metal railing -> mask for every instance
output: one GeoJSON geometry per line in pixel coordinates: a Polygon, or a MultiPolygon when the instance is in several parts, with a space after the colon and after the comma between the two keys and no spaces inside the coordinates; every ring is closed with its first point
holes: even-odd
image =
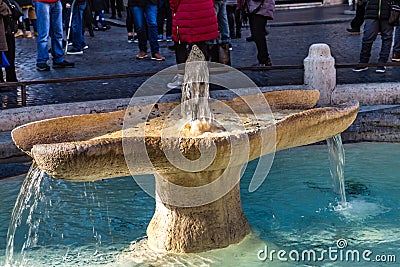
{"type": "MultiPolygon", "coordinates": [[[[46,84],[62,83],[77,82],[89,81],[104,80],[114,79],[131,78],[136,78],[152,76],[160,72],[143,72],[139,73],[134,73],[120,74],[106,75],[86,76],[82,77],[62,78],[51,79],[35,80],[22,81],[16,82],[8,82],[0,84],[0,88],[7,87],[21,87],[21,102],[22,106],[26,106],[27,98],[27,86],[31,85],[46,84]]],[[[272,66],[251,66],[235,67],[236,70],[241,71],[254,71],[277,70],[300,70],[304,69],[304,65],[276,65],[272,66]]],[[[389,62],[385,63],[378,63],[356,64],[335,64],[336,69],[346,68],[363,67],[395,66],[400,67],[400,62],[389,62]]],[[[175,74],[184,71],[163,71],[164,74],[175,74]]],[[[216,72],[225,70],[222,68],[215,68],[212,70],[216,72]]]]}

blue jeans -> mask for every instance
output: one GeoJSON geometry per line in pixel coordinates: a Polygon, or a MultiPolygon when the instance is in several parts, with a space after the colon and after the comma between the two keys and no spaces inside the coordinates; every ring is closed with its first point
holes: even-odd
{"type": "Polygon", "coordinates": [[[102,11],[96,11],[95,14],[95,19],[94,26],[98,28],[99,27],[98,23],[100,22],[100,27],[104,27],[105,26],[104,11],[105,10],[100,10],[102,11]]]}
{"type": "Polygon", "coordinates": [[[152,54],[159,53],[159,45],[157,39],[158,30],[157,19],[157,5],[151,5],[149,4],[144,7],[134,6],[130,7],[134,18],[134,23],[137,31],[139,46],[140,51],[147,52],[147,39],[149,40],[152,54]],[[146,32],[146,24],[147,25],[148,39],[146,32]]]}
{"type": "Polygon", "coordinates": [[[36,63],[46,63],[49,58],[48,49],[48,44],[49,36],[51,39],[51,51],[54,63],[59,63],[65,60],[64,59],[62,44],[63,33],[62,22],[62,6],[60,1],[54,3],[34,2],[36,11],[38,35],[37,40],[37,56],[36,63]]]}
{"type": "Polygon", "coordinates": [[[388,60],[392,44],[393,34],[393,26],[389,25],[388,20],[366,19],[364,26],[364,31],[362,40],[362,44],[360,56],[360,63],[368,63],[369,59],[370,59],[372,46],[379,32],[381,32],[381,38],[382,42],[379,56],[378,63],[386,63],[388,60]]]}
{"type": "Polygon", "coordinates": [[[78,5],[74,5],[72,20],[71,28],[72,32],[72,41],[73,45],[72,46],[77,50],[83,50],[83,48],[86,44],[84,38],[82,30],[83,24],[83,13],[85,9],[86,5],[86,3],[85,3],[78,5]]]}
{"type": "MultiPolygon", "coordinates": [[[[218,27],[220,35],[219,40],[219,44],[224,44],[231,43],[229,28],[228,18],[226,8],[226,0],[218,0],[214,2],[214,7],[216,14],[218,22],[218,27]]],[[[216,44],[218,40],[212,40],[207,42],[207,44],[216,44]]]]}

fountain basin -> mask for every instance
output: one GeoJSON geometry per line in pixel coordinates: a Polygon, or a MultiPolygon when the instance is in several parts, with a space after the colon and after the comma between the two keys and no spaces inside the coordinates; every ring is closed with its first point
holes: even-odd
{"type": "MultiPolygon", "coordinates": [[[[33,157],[39,167],[55,178],[80,182],[92,181],[129,175],[155,174],[156,208],[155,213],[147,229],[148,243],[154,250],[178,253],[199,252],[225,247],[239,242],[250,233],[250,227],[242,209],[239,186],[241,169],[248,161],[279,150],[313,143],[324,140],[344,131],[355,119],[359,108],[357,100],[337,107],[314,108],[319,98],[318,90],[294,91],[287,90],[254,95],[242,96],[223,103],[234,113],[214,114],[216,121],[228,120],[233,127],[231,131],[208,132],[193,136],[181,136],[182,128],[175,127],[180,118],[170,114],[180,103],[157,104],[149,106],[136,106],[127,110],[101,114],[80,115],[51,119],[27,124],[13,130],[12,135],[17,146],[33,157]],[[268,109],[258,117],[254,114],[247,101],[265,97],[274,115],[272,117],[268,109]],[[194,168],[185,169],[189,163],[178,166],[173,163],[186,160],[193,161],[201,160],[194,168]],[[136,118],[137,123],[122,129],[126,119],[132,117],[136,118]],[[204,167],[197,168],[205,162],[204,167]],[[131,151],[127,154],[127,147],[131,151]]],[[[209,109],[215,109],[212,102],[209,109]]]]}
{"type": "MultiPolygon", "coordinates": [[[[154,173],[154,168],[159,172],[174,173],[179,171],[169,163],[165,157],[160,144],[161,137],[159,133],[149,133],[145,136],[133,136],[130,142],[141,142],[145,139],[147,151],[153,166],[141,166],[136,170],[129,170],[125,161],[122,144],[122,128],[125,111],[118,111],[107,113],[70,116],[44,120],[23,125],[12,131],[13,140],[18,147],[33,158],[40,167],[55,178],[76,181],[91,181],[134,174],[154,173]]],[[[247,130],[234,136],[239,139],[244,136],[248,136],[251,148],[250,155],[246,162],[270,152],[317,142],[333,136],[345,130],[354,120],[358,111],[358,102],[353,102],[337,107],[313,108],[319,99],[319,92],[315,90],[288,90],[276,92],[263,93],[276,117],[275,124],[247,130]],[[259,145],[259,137],[269,131],[275,131],[276,127],[276,144],[268,144],[263,149],[259,145]]],[[[219,137],[201,138],[171,138],[171,147],[180,147],[183,154],[190,159],[198,157],[199,145],[206,145],[211,142],[205,141],[211,139],[221,151],[229,145],[227,135],[223,135],[219,137]]],[[[236,112],[245,114],[250,109],[243,104],[243,97],[224,102],[236,112]]],[[[158,104],[157,108],[151,107],[154,111],[150,116],[150,120],[174,108],[179,103],[158,104]]],[[[209,166],[207,170],[216,170],[225,168],[227,163],[222,154],[217,153],[214,163],[209,166]]],[[[140,112],[147,107],[139,106],[128,112],[140,112]]],[[[259,96],[245,96],[250,98],[259,96]]],[[[240,165],[245,162],[236,162],[240,165]]]]}

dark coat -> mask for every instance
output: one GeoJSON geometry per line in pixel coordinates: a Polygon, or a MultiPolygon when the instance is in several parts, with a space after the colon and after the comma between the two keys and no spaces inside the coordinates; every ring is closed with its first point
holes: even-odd
{"type": "Polygon", "coordinates": [[[181,41],[184,42],[192,43],[211,40],[218,38],[218,27],[216,14],[215,12],[213,0],[170,0],[170,4],[172,12],[172,26],[173,40],[177,42],[181,41]]]}
{"type": "Polygon", "coordinates": [[[11,13],[11,12],[7,5],[1,0],[0,1],[0,51],[6,51],[8,50],[7,41],[6,43],[5,29],[3,19],[4,17],[8,17],[11,13]]]}
{"type": "Polygon", "coordinates": [[[390,5],[389,0],[369,0],[367,3],[366,7],[365,18],[368,19],[377,19],[388,20],[390,15],[390,5]]]}
{"type": "Polygon", "coordinates": [[[19,5],[21,7],[26,7],[33,6],[32,0],[15,0],[19,5]]]}

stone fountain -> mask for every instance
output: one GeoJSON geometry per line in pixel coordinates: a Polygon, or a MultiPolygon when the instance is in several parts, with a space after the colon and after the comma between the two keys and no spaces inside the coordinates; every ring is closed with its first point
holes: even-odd
{"type": "Polygon", "coordinates": [[[15,144],[34,159],[38,166],[55,178],[79,182],[92,181],[130,175],[154,174],[156,206],[155,213],[147,229],[148,243],[153,250],[177,253],[198,252],[225,247],[239,242],[250,233],[250,227],[241,206],[239,186],[241,170],[248,161],[280,150],[322,141],[344,131],[355,120],[358,110],[358,102],[354,101],[340,106],[315,108],[319,98],[318,90],[289,90],[246,95],[206,104],[206,111],[198,111],[198,104],[208,98],[208,73],[203,61],[195,59],[186,63],[184,91],[182,95],[184,106],[179,103],[155,103],[147,105],[130,105],[125,111],[62,117],[30,123],[14,129],[12,134],[15,144]],[[189,90],[196,87],[205,93],[199,95],[189,90]],[[193,116],[182,115],[181,110],[189,111],[193,116]],[[268,103],[265,107],[254,106],[254,103],[268,103]],[[191,64],[193,71],[187,71],[191,64]],[[211,115],[205,115],[209,110],[211,115]]]}

